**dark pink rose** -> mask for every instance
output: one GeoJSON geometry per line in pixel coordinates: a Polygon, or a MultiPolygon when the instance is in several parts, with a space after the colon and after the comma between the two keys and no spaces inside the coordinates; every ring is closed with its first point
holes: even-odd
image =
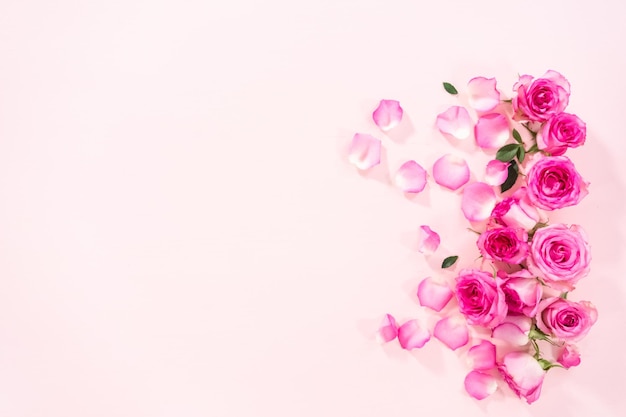
{"type": "Polygon", "coordinates": [[[597,319],[597,309],[588,301],[575,302],[557,297],[554,297],[543,300],[539,305],[536,318],[536,324],[539,329],[545,333],[563,341],[574,342],[583,338],[588,332],[597,319]]]}
{"type": "Polygon", "coordinates": [[[566,156],[553,156],[540,158],[529,170],[527,176],[527,195],[531,202],[541,209],[549,210],[553,210],[578,204],[588,193],[587,189],[588,185],[576,170],[574,165],[566,156]]]}
{"type": "Polygon", "coordinates": [[[514,117],[517,120],[525,120],[541,122],[546,121],[556,114],[563,112],[568,104],[570,92],[570,84],[560,73],[551,70],[538,79],[528,75],[521,76],[518,82],[514,85],[513,89],[517,94],[512,100],[513,109],[516,113],[514,117]]]}
{"type": "Polygon", "coordinates": [[[511,196],[497,203],[491,214],[491,225],[496,224],[530,230],[541,220],[541,215],[529,200],[526,187],[521,187],[511,196]]]}
{"type": "Polygon", "coordinates": [[[559,113],[548,120],[539,131],[536,138],[538,148],[555,156],[564,154],[568,148],[573,148],[578,147],[584,144],[586,139],[586,126],[584,122],[575,115],[567,113],[559,113]]]}
{"type": "Polygon", "coordinates": [[[500,286],[500,281],[498,277],[497,281],[492,274],[478,270],[469,269],[462,270],[456,280],[455,294],[458,300],[460,312],[465,315],[469,323],[472,324],[493,328],[503,321],[507,313],[507,307],[504,294],[500,286]]]}
{"type": "Polygon", "coordinates": [[[525,260],[528,255],[529,249],[528,242],[528,235],[525,229],[508,227],[496,227],[485,231],[479,237],[477,243],[478,248],[485,259],[505,262],[512,264],[518,264],[525,260]]]}
{"type": "Polygon", "coordinates": [[[535,317],[543,292],[542,286],[535,276],[527,270],[521,270],[509,275],[499,270],[499,274],[503,279],[502,288],[504,292],[509,314],[515,314],[524,315],[528,317],[535,317]]]}

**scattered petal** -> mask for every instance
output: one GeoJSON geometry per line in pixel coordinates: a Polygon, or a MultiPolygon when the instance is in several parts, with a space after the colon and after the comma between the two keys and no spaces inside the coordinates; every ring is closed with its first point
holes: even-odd
{"type": "Polygon", "coordinates": [[[451,154],[446,154],[436,161],[433,166],[433,177],[436,183],[451,190],[455,190],[466,184],[469,180],[470,176],[469,167],[464,159],[451,154]]]}
{"type": "Polygon", "coordinates": [[[403,114],[403,110],[398,101],[394,100],[386,100],[382,99],[373,113],[373,119],[377,126],[383,131],[388,131],[397,126],[401,121],[403,114]]]}
{"type": "Polygon", "coordinates": [[[395,184],[406,193],[418,193],[424,190],[427,182],[427,172],[423,167],[413,160],[409,160],[402,165],[398,170],[395,177],[395,184]]]}
{"type": "Polygon", "coordinates": [[[494,344],[488,341],[484,340],[479,344],[469,349],[468,354],[468,358],[471,368],[477,370],[488,370],[496,367],[496,348],[494,344]]]}
{"type": "Polygon", "coordinates": [[[429,255],[435,252],[438,248],[441,240],[439,235],[427,226],[423,224],[420,228],[419,239],[419,246],[418,251],[426,255],[429,255]]]}
{"type": "Polygon", "coordinates": [[[427,307],[438,312],[444,308],[453,296],[453,292],[445,283],[437,282],[434,278],[428,277],[421,281],[418,287],[417,295],[421,306],[427,307]]]}
{"type": "Polygon", "coordinates": [[[398,333],[398,328],[397,323],[394,317],[390,314],[386,314],[380,326],[379,331],[379,335],[382,342],[386,343],[396,338],[398,333]]]}
{"type": "Polygon", "coordinates": [[[437,322],[434,329],[434,336],[451,349],[455,350],[467,344],[469,340],[469,336],[467,324],[464,318],[460,316],[450,316],[437,322]]]}
{"type": "Polygon", "coordinates": [[[467,186],[463,191],[462,204],[462,211],[466,218],[471,221],[482,221],[488,219],[496,204],[496,195],[492,188],[486,184],[481,182],[477,182],[467,186]]]}
{"type": "Polygon", "coordinates": [[[409,350],[423,347],[430,339],[430,334],[427,329],[421,327],[417,320],[410,320],[402,325],[398,330],[398,339],[402,348],[409,350]]]}
{"type": "Polygon", "coordinates": [[[456,106],[452,106],[444,112],[438,115],[436,121],[436,126],[443,134],[447,134],[459,139],[467,139],[471,132],[471,126],[472,122],[468,112],[464,107],[456,106]]]}
{"type": "Polygon", "coordinates": [[[528,334],[521,329],[515,324],[510,322],[506,322],[499,325],[493,329],[492,334],[492,338],[498,339],[507,343],[514,346],[524,346],[529,343],[529,339],[528,334]]]}
{"type": "Polygon", "coordinates": [[[381,144],[380,140],[368,134],[355,133],[353,140],[349,150],[349,162],[356,166],[359,170],[366,170],[380,163],[381,148],[381,144]]]}
{"type": "Polygon", "coordinates": [[[510,137],[509,124],[507,119],[504,115],[497,113],[490,113],[480,117],[475,126],[475,134],[476,142],[481,148],[492,149],[496,149],[502,147],[510,137]]]}
{"type": "Polygon", "coordinates": [[[485,182],[489,185],[494,186],[498,186],[502,184],[506,181],[508,174],[508,170],[509,162],[504,162],[497,160],[491,160],[487,165],[486,169],[485,178],[485,182]]]}
{"type": "Polygon", "coordinates": [[[494,376],[474,370],[467,375],[464,382],[465,388],[469,395],[476,399],[481,400],[494,393],[497,389],[497,381],[494,376]]]}
{"type": "Polygon", "coordinates": [[[481,113],[493,110],[500,103],[500,94],[496,87],[496,78],[477,77],[470,80],[468,83],[469,103],[472,108],[481,113]]]}

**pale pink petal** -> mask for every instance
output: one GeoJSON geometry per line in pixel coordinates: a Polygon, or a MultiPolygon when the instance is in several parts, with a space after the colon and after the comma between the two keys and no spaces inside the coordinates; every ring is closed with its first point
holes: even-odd
{"type": "Polygon", "coordinates": [[[527,335],[530,331],[532,327],[532,318],[521,315],[512,315],[507,317],[505,322],[511,323],[515,325],[523,332],[527,335]]]}
{"type": "Polygon", "coordinates": [[[492,113],[481,116],[478,120],[475,126],[475,134],[476,142],[481,148],[492,149],[496,149],[502,147],[510,137],[509,124],[507,119],[504,115],[497,113],[492,113]]]}
{"type": "Polygon", "coordinates": [[[477,182],[469,185],[463,190],[462,204],[461,206],[464,216],[471,221],[482,221],[488,219],[496,204],[497,198],[491,186],[481,182],[477,182]]]}
{"type": "Polygon", "coordinates": [[[508,174],[508,168],[510,164],[509,162],[504,162],[497,160],[491,160],[486,167],[485,178],[485,182],[489,185],[494,186],[498,186],[502,184],[506,181],[508,174]]]}
{"type": "Polygon", "coordinates": [[[468,84],[469,103],[472,108],[481,113],[493,110],[500,103],[500,94],[496,87],[496,78],[477,77],[470,80],[468,84]]]}
{"type": "Polygon", "coordinates": [[[398,328],[398,339],[402,348],[409,350],[423,347],[430,339],[430,334],[427,329],[421,327],[417,320],[410,320],[398,328]]]}
{"type": "Polygon", "coordinates": [[[444,112],[438,115],[436,121],[436,126],[442,133],[450,135],[458,139],[465,139],[469,137],[471,130],[472,121],[468,112],[464,107],[456,106],[452,106],[444,112]]]}
{"type": "Polygon", "coordinates": [[[501,324],[494,328],[492,334],[492,338],[501,340],[511,345],[516,346],[523,346],[529,343],[529,339],[528,334],[521,329],[517,325],[510,322],[506,322],[501,324]]]}
{"type": "Polygon", "coordinates": [[[451,154],[446,154],[436,161],[433,166],[433,177],[436,183],[449,189],[455,190],[466,184],[469,180],[470,176],[469,167],[464,159],[451,154]]]}
{"type": "Polygon", "coordinates": [[[479,344],[469,349],[468,354],[468,358],[471,368],[477,370],[488,370],[496,367],[496,348],[494,344],[488,341],[484,340],[479,344]]]}
{"type": "Polygon", "coordinates": [[[418,193],[424,190],[427,182],[427,173],[425,169],[415,161],[409,160],[402,165],[398,170],[395,176],[395,182],[398,187],[405,192],[410,193],[418,193]]]}
{"type": "Polygon", "coordinates": [[[386,100],[382,99],[373,113],[373,120],[380,129],[386,132],[390,130],[399,124],[403,115],[403,110],[398,101],[394,100],[386,100]]]}
{"type": "Polygon", "coordinates": [[[419,283],[417,294],[421,306],[427,307],[437,312],[442,310],[447,304],[453,296],[453,292],[445,283],[437,282],[434,278],[428,277],[423,280],[419,283]]]}
{"type": "Polygon", "coordinates": [[[467,375],[464,382],[465,388],[469,395],[476,399],[481,400],[494,393],[497,389],[497,381],[495,377],[489,374],[488,374],[474,370],[467,375]]]}
{"type": "Polygon", "coordinates": [[[349,154],[348,158],[350,163],[351,163],[361,170],[366,170],[380,163],[381,149],[381,144],[380,140],[368,134],[358,133],[354,135],[352,143],[349,150],[349,154]]]}
{"type": "Polygon", "coordinates": [[[382,342],[386,343],[396,338],[398,333],[398,328],[397,323],[394,317],[390,314],[386,314],[381,323],[379,330],[379,336],[382,342]]]}
{"type": "Polygon", "coordinates": [[[434,329],[434,336],[451,349],[455,350],[467,344],[469,340],[469,335],[466,320],[460,316],[450,316],[437,322],[434,329]]]}
{"type": "Polygon", "coordinates": [[[435,232],[428,226],[423,225],[420,227],[419,238],[419,246],[418,251],[427,255],[434,253],[438,248],[440,244],[440,236],[435,232]]]}

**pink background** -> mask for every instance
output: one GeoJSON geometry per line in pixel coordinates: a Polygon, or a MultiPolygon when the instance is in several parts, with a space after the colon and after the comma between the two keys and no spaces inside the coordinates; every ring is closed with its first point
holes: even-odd
{"type": "MultiPolygon", "coordinates": [[[[183,416],[389,416],[434,415],[493,416],[626,416],[624,337],[626,309],[624,85],[626,32],[621,1],[432,1],[157,0],[56,1],[0,0],[0,417],[183,416]],[[540,75],[549,68],[564,73],[573,85],[570,109],[588,122],[588,145],[570,155],[591,184],[591,194],[577,207],[561,211],[558,220],[581,223],[587,229],[594,251],[593,273],[580,284],[576,297],[594,301],[601,318],[581,347],[584,365],[570,371],[550,370],[540,401],[530,407],[513,397],[505,386],[489,399],[479,403],[464,394],[462,382],[468,367],[435,339],[420,351],[406,352],[394,344],[381,347],[372,336],[384,312],[402,319],[424,316],[413,295],[418,282],[444,257],[474,244],[458,209],[460,197],[431,183],[423,194],[411,200],[388,184],[388,177],[405,159],[415,159],[428,168],[445,151],[467,156],[475,150],[471,142],[456,148],[433,129],[435,115],[457,101],[440,88],[444,79],[462,88],[473,75],[496,76],[503,91],[509,91],[518,73],[540,75]],[[361,175],[346,162],[345,149],[355,131],[377,134],[386,149],[383,165],[361,175]],[[388,137],[371,122],[371,112],[382,97],[400,100],[407,113],[402,125],[388,137]],[[443,247],[427,262],[416,250],[416,231],[424,223],[441,232],[443,247]]],[[[487,156],[479,152],[469,162],[477,179],[487,156]]]]}

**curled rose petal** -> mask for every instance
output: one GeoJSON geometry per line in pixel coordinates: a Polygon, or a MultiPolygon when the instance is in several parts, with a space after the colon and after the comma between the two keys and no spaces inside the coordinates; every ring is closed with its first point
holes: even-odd
{"type": "Polygon", "coordinates": [[[437,128],[444,134],[450,135],[458,139],[464,139],[468,138],[471,132],[471,126],[472,122],[468,112],[464,107],[457,106],[453,106],[437,116],[436,123],[437,128]]]}
{"type": "Polygon", "coordinates": [[[463,191],[462,204],[462,212],[467,219],[471,221],[482,221],[488,219],[496,204],[496,195],[492,188],[486,184],[481,182],[477,182],[467,186],[463,191]]]}
{"type": "Polygon", "coordinates": [[[500,94],[496,87],[496,78],[475,77],[468,82],[469,103],[472,108],[479,112],[485,112],[493,110],[500,103],[500,94]]]}
{"type": "Polygon", "coordinates": [[[419,283],[417,294],[421,306],[430,308],[435,311],[439,312],[444,308],[453,296],[453,292],[446,284],[438,282],[431,277],[427,277],[419,283]]]}
{"type": "Polygon", "coordinates": [[[492,149],[496,149],[502,147],[510,137],[509,126],[507,119],[504,115],[497,113],[492,113],[481,116],[478,120],[475,126],[475,134],[476,142],[481,148],[492,149]]]}
{"type": "Polygon", "coordinates": [[[395,184],[406,193],[418,193],[424,190],[427,182],[427,174],[425,169],[415,161],[409,160],[402,165],[398,170],[395,176],[395,184]]]}
{"type": "Polygon", "coordinates": [[[468,358],[471,368],[475,370],[488,370],[496,367],[496,348],[494,344],[483,339],[480,344],[476,345],[469,349],[468,354],[468,358]]]}
{"type": "Polygon", "coordinates": [[[381,149],[381,144],[380,140],[368,134],[355,133],[349,151],[349,157],[348,155],[349,162],[356,166],[359,170],[366,170],[380,163],[381,149]]]}
{"type": "Polygon", "coordinates": [[[515,324],[510,322],[505,322],[495,327],[492,333],[492,338],[501,340],[511,345],[516,346],[524,346],[529,343],[528,333],[526,333],[519,327],[515,324]]]}
{"type": "Polygon", "coordinates": [[[418,251],[427,255],[434,253],[438,248],[440,244],[440,236],[435,232],[428,226],[423,225],[420,227],[419,240],[419,246],[418,251]]]}
{"type": "Polygon", "coordinates": [[[430,339],[430,334],[427,329],[421,327],[417,320],[410,320],[398,328],[398,339],[402,348],[409,350],[423,347],[430,339]]]}
{"type": "Polygon", "coordinates": [[[489,374],[488,374],[474,370],[467,375],[464,382],[465,388],[469,395],[476,399],[481,400],[494,393],[497,389],[497,381],[495,377],[489,374]]]}
{"type": "Polygon", "coordinates": [[[508,174],[508,168],[510,164],[509,162],[504,162],[497,160],[492,160],[486,165],[485,179],[485,183],[492,186],[498,186],[502,184],[506,181],[508,174]]]}
{"type": "Polygon", "coordinates": [[[460,316],[451,316],[446,318],[439,320],[435,326],[434,331],[434,336],[451,349],[455,350],[467,344],[469,340],[469,336],[467,324],[464,318],[460,316]]]}
{"type": "Polygon", "coordinates": [[[469,167],[464,159],[451,154],[446,154],[436,161],[433,166],[433,177],[436,183],[451,190],[455,190],[466,184],[469,180],[470,176],[469,167]]]}
{"type": "Polygon", "coordinates": [[[394,100],[388,100],[382,99],[378,106],[374,111],[372,115],[374,121],[379,128],[383,131],[389,131],[400,123],[403,115],[403,110],[398,101],[394,100]]]}
{"type": "Polygon", "coordinates": [[[379,335],[382,342],[386,343],[396,338],[398,333],[398,327],[395,319],[391,314],[386,314],[380,326],[379,331],[379,335]]]}

